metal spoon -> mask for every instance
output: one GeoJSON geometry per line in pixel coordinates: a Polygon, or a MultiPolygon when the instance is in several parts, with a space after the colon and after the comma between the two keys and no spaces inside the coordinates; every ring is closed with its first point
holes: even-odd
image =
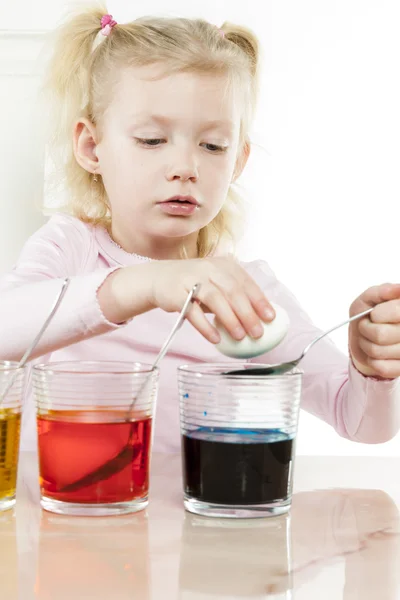
{"type": "MultiPolygon", "coordinates": [[[[142,444],[132,444],[133,435],[135,430],[133,422],[129,434],[128,439],[121,449],[118,454],[89,473],[77,480],[59,489],[58,492],[63,493],[67,493],[74,492],[109,478],[113,475],[121,471],[137,457],[142,448],[142,444]]],[[[175,335],[182,325],[191,303],[196,297],[200,289],[200,284],[195,284],[189,294],[174,326],[154,362],[150,371],[132,401],[127,411],[125,421],[130,422],[133,410],[138,399],[146,386],[158,364],[165,355],[175,335]]]]}
{"type": "Polygon", "coordinates": [[[373,308],[370,308],[362,312],[349,318],[321,334],[309,343],[305,348],[300,356],[294,360],[261,367],[254,367],[224,372],[223,375],[233,375],[248,376],[281,375],[297,366],[314,344],[330,333],[339,328],[372,312],[373,308]]]}
{"type": "Polygon", "coordinates": [[[0,397],[0,407],[14,383],[19,374],[19,369],[24,367],[30,356],[42,337],[44,333],[58,309],[61,302],[66,292],[70,282],[70,278],[66,278],[63,283],[59,294],[45,322],[31,344],[28,348],[19,362],[15,370],[0,397]]]}

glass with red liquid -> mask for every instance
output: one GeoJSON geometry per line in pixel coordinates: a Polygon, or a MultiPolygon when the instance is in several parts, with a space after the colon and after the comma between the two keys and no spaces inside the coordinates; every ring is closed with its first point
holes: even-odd
{"type": "Polygon", "coordinates": [[[74,515],[104,515],[129,513],[144,509],[148,505],[149,472],[153,430],[152,423],[158,383],[158,370],[147,364],[99,361],[61,362],[36,365],[33,370],[33,386],[37,410],[39,469],[42,508],[52,512],[74,515]],[[134,398],[136,403],[130,412],[130,407],[134,398]]]}

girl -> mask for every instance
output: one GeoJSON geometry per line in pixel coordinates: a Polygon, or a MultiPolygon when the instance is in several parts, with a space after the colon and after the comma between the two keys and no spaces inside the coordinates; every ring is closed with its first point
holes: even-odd
{"type": "MultiPolygon", "coordinates": [[[[46,80],[55,108],[52,124],[56,151],[63,171],[68,200],[65,207],[28,240],[14,269],[0,281],[0,359],[19,360],[44,321],[66,275],[73,279],[63,302],[34,355],[42,361],[95,360],[153,361],[194,283],[201,283],[200,294],[161,368],[155,451],[179,450],[176,368],[184,362],[221,361],[222,357],[214,346],[219,335],[204,312],[214,313],[236,340],[248,334],[256,338],[262,334],[262,320],[269,321],[275,316],[269,300],[284,306],[292,322],[286,341],[258,362],[279,362],[295,357],[318,332],[289,291],[279,282],[263,260],[241,265],[223,248],[234,238],[235,222],[241,219],[232,186],[246,165],[250,150],[248,132],[256,103],[258,56],[257,41],[248,30],[225,23],[221,29],[202,20],[142,18],[127,24],[119,24],[103,9],[92,8],[70,18],[60,30],[46,80]]],[[[350,361],[328,340],[321,341],[317,352],[310,352],[302,363],[304,371],[303,407],[332,425],[343,437],[369,443],[383,442],[396,434],[400,425],[400,392],[397,378],[400,374],[400,285],[387,284],[367,290],[351,305],[350,315],[375,305],[371,316],[351,325],[349,341],[350,361]]],[[[35,446],[33,402],[27,401],[21,445],[27,450],[35,446]]]]}

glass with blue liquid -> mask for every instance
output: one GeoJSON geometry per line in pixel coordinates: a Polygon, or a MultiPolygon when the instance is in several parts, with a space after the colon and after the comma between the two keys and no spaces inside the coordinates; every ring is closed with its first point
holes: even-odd
{"type": "Polygon", "coordinates": [[[290,510],[292,491],[295,447],[301,395],[302,371],[295,369],[282,375],[259,376],[227,375],[230,370],[255,366],[248,363],[236,363],[185,365],[178,369],[184,496],[184,506],[190,512],[206,516],[240,518],[266,517],[282,514],[290,510]]]}

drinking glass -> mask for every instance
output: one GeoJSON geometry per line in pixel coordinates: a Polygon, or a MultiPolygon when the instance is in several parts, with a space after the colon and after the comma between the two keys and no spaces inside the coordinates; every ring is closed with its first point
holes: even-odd
{"type": "MultiPolygon", "coordinates": [[[[221,517],[262,517],[282,514],[290,509],[292,490],[294,456],[301,392],[302,372],[296,369],[282,375],[266,376],[227,375],[233,364],[216,364],[186,365],[179,368],[180,417],[183,467],[184,505],[188,511],[202,515],[221,517]]],[[[249,363],[241,363],[244,369],[249,363]]],[[[240,364],[235,363],[235,368],[240,368],[240,364]]]]}
{"type": "Polygon", "coordinates": [[[61,362],[36,365],[33,370],[33,385],[37,411],[39,468],[42,508],[57,513],[83,515],[104,515],[134,512],[145,508],[148,504],[149,472],[152,441],[152,423],[158,383],[158,370],[149,365],[137,363],[90,361],[75,362],[61,362]],[[132,410],[130,406],[136,397],[132,410]]]}

